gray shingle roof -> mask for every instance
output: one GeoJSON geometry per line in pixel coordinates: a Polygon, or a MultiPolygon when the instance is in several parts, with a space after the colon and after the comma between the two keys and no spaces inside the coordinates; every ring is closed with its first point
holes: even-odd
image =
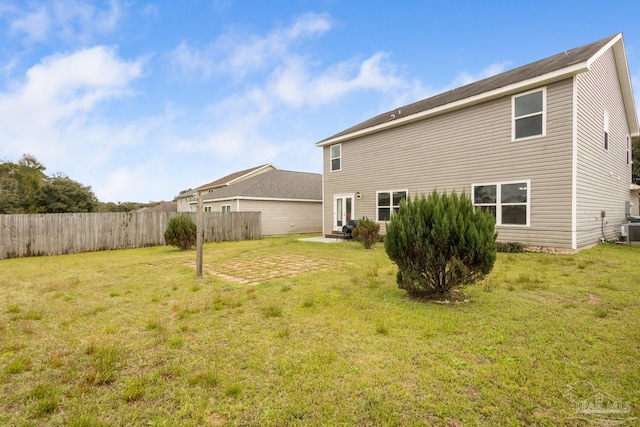
{"type": "Polygon", "coordinates": [[[233,173],[209,183],[200,186],[195,189],[198,190],[203,190],[211,188],[219,187],[227,185],[232,181],[266,166],[268,166],[268,164],[258,166],[233,173]]]}
{"type": "Polygon", "coordinates": [[[615,37],[614,35],[592,43],[560,53],[555,55],[517,68],[419,101],[378,115],[323,140],[318,143],[349,134],[388,122],[401,117],[405,117],[478,95],[550,73],[582,63],[586,62],[615,37]]]}
{"type": "Polygon", "coordinates": [[[279,170],[272,170],[258,175],[218,189],[204,195],[203,201],[222,199],[228,199],[241,197],[246,198],[269,198],[282,199],[313,200],[322,201],[322,174],[279,170]]]}

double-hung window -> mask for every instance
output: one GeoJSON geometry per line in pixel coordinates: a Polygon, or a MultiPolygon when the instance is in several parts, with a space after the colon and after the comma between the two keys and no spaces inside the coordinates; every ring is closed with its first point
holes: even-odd
{"type": "Polygon", "coordinates": [[[330,146],[330,171],[340,171],[341,169],[341,144],[338,144],[330,146]]]}
{"type": "Polygon", "coordinates": [[[377,221],[388,221],[393,213],[398,213],[400,202],[407,198],[408,190],[397,190],[395,191],[381,191],[377,192],[377,221]]]}
{"type": "Polygon", "coordinates": [[[496,225],[518,225],[529,226],[530,220],[530,180],[523,181],[483,184],[476,184],[472,185],[472,189],[475,208],[490,213],[496,218],[496,225]]]}
{"type": "Polygon", "coordinates": [[[513,113],[512,128],[512,139],[516,140],[546,135],[546,88],[544,88],[512,96],[512,109],[513,113]]]}

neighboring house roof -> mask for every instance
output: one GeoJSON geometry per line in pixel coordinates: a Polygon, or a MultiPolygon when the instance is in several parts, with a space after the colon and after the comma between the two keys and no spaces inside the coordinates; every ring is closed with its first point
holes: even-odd
{"type": "Polygon", "coordinates": [[[638,135],[638,122],[626,57],[621,33],[577,48],[572,49],[532,63],[440,94],[378,115],[317,143],[316,146],[324,146],[420,120],[438,114],[472,105],[506,95],[563,79],[587,71],[595,60],[608,49],[613,47],[628,120],[632,135],[638,135]]]}
{"type": "Polygon", "coordinates": [[[180,193],[176,198],[177,199],[186,197],[190,197],[196,195],[197,192],[194,188],[193,190],[187,190],[180,193]]]}
{"type": "Polygon", "coordinates": [[[226,186],[204,195],[203,202],[207,202],[234,199],[277,199],[322,201],[322,174],[279,170],[271,170],[226,186]]]}
{"type": "Polygon", "coordinates": [[[177,212],[177,202],[174,201],[170,202],[163,202],[151,207],[144,207],[137,210],[134,212],[177,212]]]}
{"type": "Polygon", "coordinates": [[[277,170],[278,168],[271,164],[265,164],[259,166],[247,169],[233,173],[209,183],[198,187],[193,191],[201,191],[223,187],[231,184],[242,179],[244,179],[253,174],[264,172],[270,170],[277,170]]]}

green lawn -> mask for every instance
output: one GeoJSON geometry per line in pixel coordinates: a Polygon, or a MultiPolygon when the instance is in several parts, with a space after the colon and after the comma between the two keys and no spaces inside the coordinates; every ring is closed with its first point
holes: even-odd
{"type": "Polygon", "coordinates": [[[640,248],[604,245],[572,255],[499,254],[494,270],[484,282],[465,288],[467,301],[447,304],[415,302],[395,285],[395,268],[380,245],[369,252],[356,243],[324,244],[298,241],[290,237],[257,241],[207,244],[204,251],[205,277],[201,282],[195,278],[195,252],[163,247],[0,261],[0,425],[163,425],[298,425],[302,426],[349,425],[589,425],[600,418],[640,418],[640,248]],[[578,413],[575,403],[599,393],[625,411],[606,415],[578,413]]]}

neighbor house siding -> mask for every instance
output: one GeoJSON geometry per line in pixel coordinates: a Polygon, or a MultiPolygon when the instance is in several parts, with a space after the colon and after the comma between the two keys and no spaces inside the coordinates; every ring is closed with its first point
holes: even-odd
{"type": "Polygon", "coordinates": [[[614,238],[625,218],[625,200],[630,200],[629,186],[630,182],[631,166],[626,164],[626,139],[630,132],[625,112],[613,51],[609,50],[592,64],[590,71],[577,76],[577,101],[578,105],[577,118],[577,172],[576,205],[577,244],[578,248],[598,243],[602,235],[600,212],[605,211],[604,235],[608,239],[614,238]],[[605,151],[603,140],[603,119],[605,109],[608,113],[609,121],[609,149],[605,151]]]}
{"type": "Polygon", "coordinates": [[[262,236],[275,235],[318,233],[322,232],[322,204],[319,200],[314,202],[294,201],[250,200],[240,200],[240,209],[243,211],[258,211],[262,212],[262,236]]]}
{"type": "MultiPolygon", "coordinates": [[[[225,201],[205,202],[203,204],[203,208],[210,207],[212,212],[222,212],[222,206],[231,205],[231,211],[235,212],[240,211],[238,208],[238,200],[226,200],[225,201]]],[[[248,211],[247,209],[243,209],[243,211],[248,211]]]]}
{"type": "MultiPolygon", "coordinates": [[[[515,240],[527,245],[562,247],[571,248],[571,179],[572,137],[572,78],[547,85],[547,128],[545,137],[513,142],[511,136],[511,95],[388,130],[342,142],[342,169],[338,172],[329,172],[329,145],[323,148],[325,201],[324,210],[325,232],[333,231],[333,194],[360,193],[361,197],[354,200],[355,216],[376,219],[376,191],[408,189],[411,197],[423,193],[429,193],[434,189],[450,191],[455,190],[470,193],[472,184],[527,180],[531,183],[530,226],[497,226],[500,241],[515,240]]],[[[383,223],[380,232],[386,232],[383,223]]]]}
{"type": "Polygon", "coordinates": [[[180,212],[191,212],[195,211],[195,207],[190,205],[189,201],[193,200],[197,197],[195,196],[191,196],[187,197],[179,197],[176,199],[177,203],[177,211],[180,212]]]}

